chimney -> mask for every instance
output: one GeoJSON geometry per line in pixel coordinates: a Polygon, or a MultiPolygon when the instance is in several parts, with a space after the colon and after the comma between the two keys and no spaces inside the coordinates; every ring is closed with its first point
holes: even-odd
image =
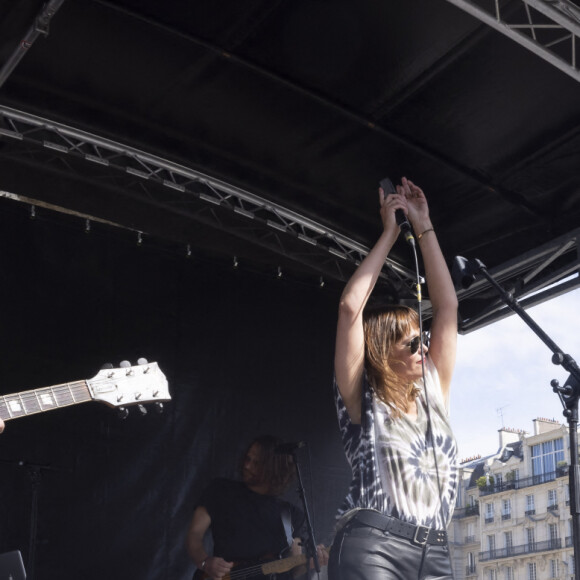
{"type": "Polygon", "coordinates": [[[507,444],[512,443],[518,442],[520,439],[520,435],[524,433],[524,431],[510,428],[506,427],[502,427],[502,428],[498,430],[499,436],[499,450],[503,449],[507,444]]]}
{"type": "Polygon", "coordinates": [[[555,430],[560,428],[560,423],[554,419],[541,418],[533,419],[534,427],[534,435],[538,435],[544,433],[555,430]]]}

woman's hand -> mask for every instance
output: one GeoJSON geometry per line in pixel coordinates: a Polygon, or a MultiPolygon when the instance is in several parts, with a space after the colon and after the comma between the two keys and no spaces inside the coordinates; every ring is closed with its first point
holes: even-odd
{"type": "Polygon", "coordinates": [[[383,228],[386,232],[391,231],[395,231],[397,236],[399,232],[399,227],[396,221],[395,212],[397,209],[401,209],[406,215],[408,210],[407,203],[407,199],[403,190],[398,189],[402,186],[397,186],[397,193],[386,194],[382,188],[379,188],[380,212],[383,228]]]}
{"type": "Polygon", "coordinates": [[[403,177],[401,184],[397,186],[397,192],[406,199],[407,214],[410,221],[416,234],[419,234],[426,229],[431,226],[428,204],[425,196],[421,188],[417,186],[411,181],[403,177]]]}

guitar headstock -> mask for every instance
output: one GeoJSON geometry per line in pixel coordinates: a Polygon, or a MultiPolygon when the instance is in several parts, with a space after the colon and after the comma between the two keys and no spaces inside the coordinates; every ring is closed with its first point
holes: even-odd
{"type": "Polygon", "coordinates": [[[103,402],[112,407],[126,407],[130,405],[142,405],[146,403],[161,403],[172,399],[169,393],[167,379],[156,363],[150,363],[141,358],[139,364],[133,366],[125,360],[118,368],[104,368],[94,377],[86,381],[93,400],[103,402]]]}

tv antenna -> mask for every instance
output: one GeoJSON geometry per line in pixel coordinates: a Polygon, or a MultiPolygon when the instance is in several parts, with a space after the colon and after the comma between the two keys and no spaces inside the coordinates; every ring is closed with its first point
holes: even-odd
{"type": "Polygon", "coordinates": [[[504,416],[503,409],[511,405],[509,404],[508,404],[501,407],[496,408],[496,409],[497,414],[501,417],[501,425],[502,429],[505,427],[504,422],[504,416]]]}

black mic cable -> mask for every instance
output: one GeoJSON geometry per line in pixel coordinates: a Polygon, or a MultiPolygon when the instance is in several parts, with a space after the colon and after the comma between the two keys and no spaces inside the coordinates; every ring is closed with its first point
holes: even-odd
{"type": "Polygon", "coordinates": [[[415,239],[412,233],[411,226],[405,214],[402,209],[396,209],[395,212],[395,218],[400,230],[408,244],[415,248],[415,239]]]}
{"type": "MultiPolygon", "coordinates": [[[[420,347],[422,350],[422,358],[421,362],[422,368],[422,378],[425,397],[425,401],[427,417],[427,422],[426,445],[429,445],[429,441],[431,442],[437,482],[437,487],[439,494],[439,515],[442,524],[445,528],[445,519],[443,511],[443,494],[435,446],[431,415],[428,391],[427,387],[425,367],[425,356],[423,353],[423,328],[421,278],[419,271],[418,259],[414,237],[411,235],[412,242],[408,240],[412,248],[415,265],[416,281],[416,291],[419,321],[420,347]]],[[[451,551],[448,549],[448,557],[451,570],[453,570],[453,566],[451,560],[451,551]]],[[[401,210],[397,210],[402,212],[406,222],[406,217],[401,210]]]]}

